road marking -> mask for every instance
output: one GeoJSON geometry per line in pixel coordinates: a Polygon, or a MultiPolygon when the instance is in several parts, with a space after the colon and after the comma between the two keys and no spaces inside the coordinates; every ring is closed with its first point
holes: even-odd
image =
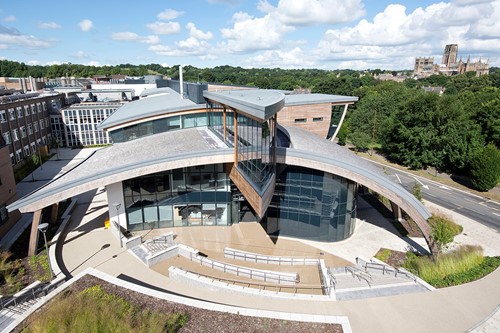
{"type": "Polygon", "coordinates": [[[424,184],[419,180],[415,177],[413,177],[415,180],[416,181],[422,185],[422,187],[428,190],[429,188],[428,186],[424,184]]]}
{"type": "Polygon", "coordinates": [[[395,174],[400,184],[402,184],[402,183],[398,175],[399,174],[395,174]]]}
{"type": "Polygon", "coordinates": [[[450,190],[448,187],[441,185],[443,186],[439,186],[441,189],[450,190]]]}
{"type": "Polygon", "coordinates": [[[494,213],[492,213],[493,215],[500,216],[500,214],[494,213]]]}

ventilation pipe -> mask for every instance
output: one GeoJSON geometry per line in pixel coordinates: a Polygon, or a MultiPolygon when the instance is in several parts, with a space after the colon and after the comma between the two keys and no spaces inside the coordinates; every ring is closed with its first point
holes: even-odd
{"type": "Polygon", "coordinates": [[[179,71],[180,87],[180,98],[183,99],[183,78],[182,65],[180,65],[179,67],[179,71]]]}

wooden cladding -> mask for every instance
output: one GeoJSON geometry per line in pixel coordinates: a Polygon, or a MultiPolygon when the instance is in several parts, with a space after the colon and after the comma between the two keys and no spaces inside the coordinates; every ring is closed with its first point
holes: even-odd
{"type": "Polygon", "coordinates": [[[247,201],[255,211],[259,219],[263,217],[272,199],[274,193],[275,183],[275,175],[273,174],[267,183],[269,184],[262,195],[252,186],[240,172],[236,167],[233,167],[230,174],[230,178],[238,188],[243,195],[247,201]]]}

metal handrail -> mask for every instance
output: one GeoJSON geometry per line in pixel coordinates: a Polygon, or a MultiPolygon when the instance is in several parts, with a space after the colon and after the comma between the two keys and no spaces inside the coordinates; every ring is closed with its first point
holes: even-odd
{"type": "Polygon", "coordinates": [[[351,266],[346,266],[345,268],[346,272],[350,272],[351,273],[353,277],[358,277],[358,279],[362,279],[366,281],[371,288],[370,280],[372,279],[372,278],[370,274],[358,268],[351,266]]]}
{"type": "Polygon", "coordinates": [[[278,288],[281,293],[281,289],[295,289],[296,294],[298,289],[307,290],[319,290],[324,291],[324,286],[322,285],[318,287],[306,285],[300,286],[294,286],[274,284],[257,283],[238,280],[230,279],[214,276],[182,269],[182,270],[191,274],[196,275],[207,278],[224,282],[233,284],[234,285],[239,285],[251,287],[252,286],[263,287],[258,289],[267,290],[264,288],[269,287],[274,288],[278,288]]]}

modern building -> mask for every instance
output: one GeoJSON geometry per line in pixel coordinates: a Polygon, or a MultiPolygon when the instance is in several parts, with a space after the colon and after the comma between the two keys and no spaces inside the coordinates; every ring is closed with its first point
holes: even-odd
{"type": "Polygon", "coordinates": [[[38,153],[38,149],[42,146],[49,145],[52,141],[52,136],[50,122],[50,114],[59,110],[66,102],[64,94],[50,93],[20,93],[16,93],[0,96],[0,134],[3,138],[9,150],[10,161],[13,165],[17,165],[35,153],[38,153]]]}
{"type": "Polygon", "coordinates": [[[415,59],[414,72],[414,77],[423,78],[433,75],[439,74],[449,76],[461,74],[468,72],[476,72],[476,76],[479,76],[489,74],[489,62],[484,62],[480,59],[475,62],[471,61],[470,55],[464,63],[461,57],[457,63],[458,55],[458,44],[449,44],[445,46],[441,64],[434,64],[434,57],[418,57],[415,59]]]}
{"type": "MultiPolygon", "coordinates": [[[[345,240],[355,232],[356,202],[358,190],[362,187],[370,188],[388,198],[395,208],[404,210],[417,224],[430,242],[429,225],[425,222],[431,215],[414,196],[386,177],[379,169],[347,150],[326,139],[331,130],[330,126],[332,110],[342,110],[335,128],[339,128],[349,105],[357,101],[357,97],[316,94],[295,95],[271,90],[253,90],[203,91],[204,103],[196,103],[169,88],[163,88],[145,98],[126,104],[97,126],[109,133],[115,144],[98,151],[70,171],[36,191],[8,206],[9,211],[19,209],[23,212],[35,212],[85,191],[105,187],[113,232],[122,240],[122,230],[130,231],[194,226],[205,228],[230,225],[251,219],[259,221],[268,233],[298,238],[329,242],[345,240]]],[[[40,221],[34,220],[31,228],[36,228],[40,221]]]]}

